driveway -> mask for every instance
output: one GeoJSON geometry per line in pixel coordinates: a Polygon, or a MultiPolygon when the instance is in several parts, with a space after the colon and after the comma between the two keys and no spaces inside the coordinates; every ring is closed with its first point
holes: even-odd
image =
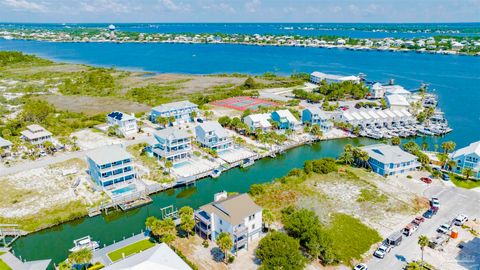
{"type": "MultiPolygon", "coordinates": [[[[394,248],[390,253],[386,255],[384,259],[379,259],[374,257],[367,262],[369,269],[374,270],[382,270],[387,269],[391,270],[402,269],[407,261],[408,262],[421,259],[421,251],[417,243],[419,235],[425,235],[430,238],[437,234],[436,230],[441,224],[449,222],[460,213],[465,214],[472,219],[480,217],[480,193],[476,191],[457,188],[452,186],[442,186],[436,185],[428,188],[424,191],[424,196],[428,198],[434,197],[438,197],[440,201],[440,208],[437,214],[420,225],[419,229],[411,237],[404,237],[402,242],[399,246],[394,248]]],[[[426,261],[434,265],[442,264],[438,262],[447,262],[450,258],[433,258],[435,259],[426,258],[426,261]]],[[[458,268],[451,268],[454,269],[467,269],[458,265],[458,268]]]]}

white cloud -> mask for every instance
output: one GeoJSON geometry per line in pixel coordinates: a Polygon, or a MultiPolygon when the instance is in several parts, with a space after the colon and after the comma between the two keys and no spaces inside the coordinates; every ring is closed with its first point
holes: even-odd
{"type": "Polygon", "coordinates": [[[112,0],[94,0],[92,1],[85,1],[80,3],[80,9],[83,11],[91,13],[96,12],[104,12],[106,11],[114,13],[127,13],[137,8],[134,3],[123,2],[112,0]]]}
{"type": "Polygon", "coordinates": [[[201,5],[202,9],[209,10],[218,11],[223,12],[234,13],[237,11],[229,4],[224,2],[208,1],[207,2],[203,1],[202,0],[201,5]]]}
{"type": "Polygon", "coordinates": [[[0,2],[16,10],[32,11],[37,12],[47,12],[48,10],[47,6],[43,3],[37,3],[26,0],[3,0],[0,2]]]}
{"type": "Polygon", "coordinates": [[[245,3],[245,8],[248,12],[252,12],[253,13],[257,11],[260,8],[261,4],[260,0],[252,0],[245,3]]]}
{"type": "Polygon", "coordinates": [[[181,2],[176,2],[172,0],[160,0],[160,3],[161,7],[169,11],[182,11],[187,12],[192,10],[192,8],[190,4],[181,2]]]}

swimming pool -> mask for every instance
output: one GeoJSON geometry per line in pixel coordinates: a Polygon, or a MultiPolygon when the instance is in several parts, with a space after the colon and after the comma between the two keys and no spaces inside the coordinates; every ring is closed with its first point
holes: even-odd
{"type": "Polygon", "coordinates": [[[130,192],[136,190],[136,187],[134,185],[130,185],[119,189],[113,190],[112,193],[114,195],[121,195],[121,194],[130,192]]]}
{"type": "Polygon", "coordinates": [[[190,165],[191,163],[187,161],[182,162],[178,163],[172,166],[175,168],[179,168],[183,167],[187,165],[190,165]]]}

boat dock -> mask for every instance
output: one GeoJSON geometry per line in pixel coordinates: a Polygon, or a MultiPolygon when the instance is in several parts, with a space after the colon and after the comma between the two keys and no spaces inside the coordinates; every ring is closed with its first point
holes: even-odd
{"type": "Polygon", "coordinates": [[[18,239],[18,238],[27,234],[27,232],[20,229],[19,230],[19,225],[15,224],[0,224],[0,242],[3,243],[3,247],[7,247],[11,245],[14,241],[18,239]]]}

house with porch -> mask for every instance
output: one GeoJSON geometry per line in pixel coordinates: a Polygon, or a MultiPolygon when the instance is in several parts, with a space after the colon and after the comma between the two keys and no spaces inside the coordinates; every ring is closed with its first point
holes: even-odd
{"type": "Polygon", "coordinates": [[[169,124],[176,125],[191,122],[194,120],[191,116],[192,112],[196,112],[198,114],[199,110],[197,105],[187,100],[181,101],[163,104],[159,106],[152,108],[150,116],[150,120],[155,124],[158,117],[163,117],[167,118],[174,117],[175,121],[169,124]]]}
{"type": "Polygon", "coordinates": [[[385,176],[400,174],[416,170],[422,165],[417,161],[417,157],[407,152],[402,150],[399,146],[395,146],[384,144],[375,144],[373,145],[366,146],[359,148],[365,151],[369,156],[368,163],[372,170],[374,172],[380,175],[385,176]]]}
{"type": "Polygon", "coordinates": [[[253,131],[260,130],[263,132],[267,132],[271,130],[272,126],[270,122],[271,120],[271,114],[267,113],[263,113],[265,114],[253,114],[246,116],[243,120],[244,123],[253,131]]]}
{"type": "Polygon", "coordinates": [[[196,233],[203,238],[214,241],[220,233],[225,232],[230,234],[234,243],[233,250],[235,252],[242,249],[248,249],[248,246],[251,241],[260,237],[263,225],[262,214],[262,208],[253,201],[248,194],[240,194],[228,196],[226,191],[214,195],[214,202],[201,206],[194,214],[196,224],[195,229],[196,233]]]}
{"type": "Polygon", "coordinates": [[[44,128],[42,126],[35,124],[33,124],[26,127],[27,129],[21,132],[21,138],[26,141],[29,142],[34,145],[38,145],[42,144],[47,141],[52,141],[52,133],[48,131],[44,128]]]}
{"type": "Polygon", "coordinates": [[[87,154],[87,161],[89,169],[89,173],[95,183],[104,190],[111,190],[121,186],[127,185],[135,181],[136,177],[136,173],[133,162],[133,158],[121,145],[109,145],[93,150],[87,154]]]}
{"type": "Polygon", "coordinates": [[[295,130],[299,128],[301,124],[290,111],[285,109],[286,110],[280,110],[272,112],[271,115],[272,120],[278,123],[278,128],[281,129],[290,129],[295,130]]]}
{"type": "Polygon", "coordinates": [[[303,124],[318,125],[320,126],[321,130],[325,133],[329,131],[333,128],[333,124],[330,119],[332,118],[319,108],[317,107],[310,107],[312,108],[307,108],[302,111],[302,120],[303,124]]]}
{"type": "Polygon", "coordinates": [[[117,133],[117,134],[121,135],[125,137],[130,137],[134,135],[138,132],[137,120],[133,114],[131,115],[126,114],[122,112],[116,111],[114,111],[107,115],[107,121],[108,125],[115,128],[117,133]]]}
{"type": "Polygon", "coordinates": [[[148,144],[151,144],[147,147],[147,151],[151,153],[155,157],[159,160],[161,159],[165,159],[170,161],[174,164],[185,160],[191,157],[192,151],[192,135],[186,131],[177,127],[167,127],[167,128],[154,132],[153,135],[154,139],[148,144]]]}
{"type": "Polygon", "coordinates": [[[233,141],[231,137],[228,133],[218,122],[214,121],[209,121],[202,123],[195,127],[196,139],[201,145],[201,146],[206,147],[213,150],[220,151],[229,149],[233,147],[233,141]]]}
{"type": "Polygon", "coordinates": [[[461,174],[466,167],[472,169],[474,178],[480,179],[480,141],[476,141],[478,142],[471,143],[469,146],[461,148],[457,150],[451,154],[451,159],[455,161],[458,165],[452,170],[455,172],[461,174]]]}

